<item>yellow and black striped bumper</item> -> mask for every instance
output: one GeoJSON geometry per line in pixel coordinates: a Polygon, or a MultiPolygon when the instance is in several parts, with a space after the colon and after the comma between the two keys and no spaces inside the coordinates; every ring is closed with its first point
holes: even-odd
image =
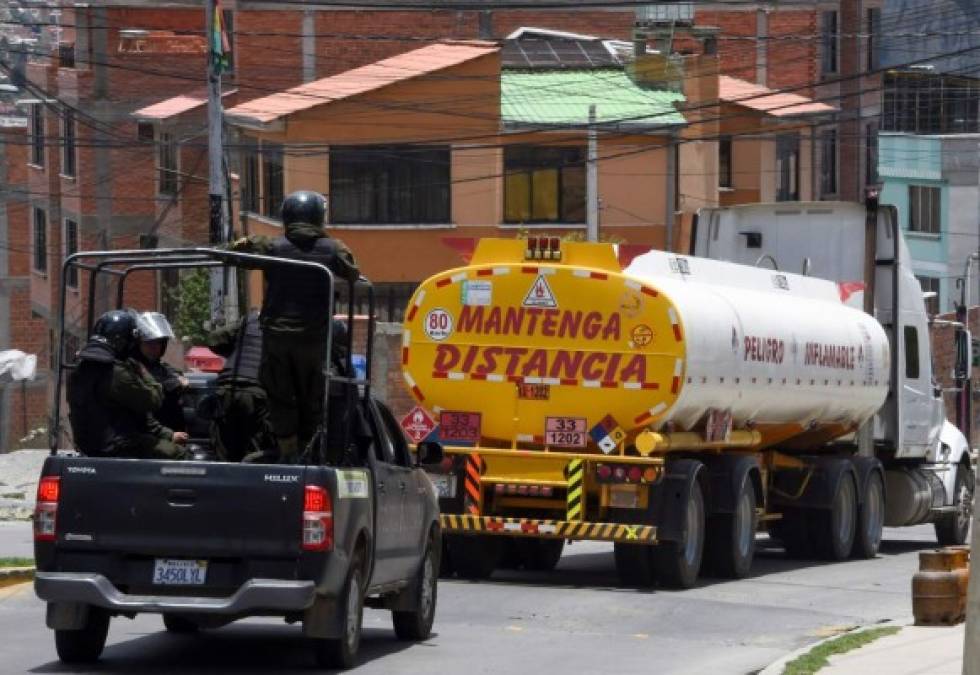
{"type": "Polygon", "coordinates": [[[471,534],[476,533],[493,535],[576,540],[588,540],[653,544],[657,542],[655,526],[612,523],[576,522],[569,521],[446,514],[441,514],[440,518],[444,534],[471,534]]]}

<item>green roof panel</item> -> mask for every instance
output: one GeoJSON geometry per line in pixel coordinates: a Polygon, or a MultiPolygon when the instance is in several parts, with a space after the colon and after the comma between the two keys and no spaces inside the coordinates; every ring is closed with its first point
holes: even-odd
{"type": "Polygon", "coordinates": [[[501,117],[506,126],[563,126],[588,124],[589,104],[595,104],[598,124],[608,126],[649,128],[685,124],[685,119],[673,104],[685,100],[682,93],[659,89],[650,89],[637,85],[621,69],[591,69],[587,70],[504,70],[501,75],[501,117]]]}

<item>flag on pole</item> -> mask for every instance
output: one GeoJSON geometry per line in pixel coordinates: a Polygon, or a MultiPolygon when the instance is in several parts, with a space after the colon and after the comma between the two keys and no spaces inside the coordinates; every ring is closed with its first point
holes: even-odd
{"type": "Polygon", "coordinates": [[[215,7],[212,25],[211,48],[211,57],[216,65],[216,69],[219,74],[229,68],[230,62],[230,45],[225,30],[220,0],[215,1],[215,7]]]}

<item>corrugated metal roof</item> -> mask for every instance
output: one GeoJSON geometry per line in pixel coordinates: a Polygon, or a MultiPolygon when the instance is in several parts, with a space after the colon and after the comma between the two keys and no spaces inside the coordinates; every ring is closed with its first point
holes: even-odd
{"type": "MultiPolygon", "coordinates": [[[[208,94],[206,89],[202,88],[188,93],[169,98],[138,110],[131,114],[135,117],[149,122],[165,120],[190,111],[207,104],[208,94]]],[[[222,98],[237,93],[236,89],[222,92],[222,98]]]]}
{"type": "Polygon", "coordinates": [[[719,96],[722,101],[732,103],[778,117],[782,117],[834,113],[835,107],[818,102],[801,95],[790,93],[780,93],[766,87],[743,80],[727,76],[719,76],[719,96]]]}
{"type": "Polygon", "coordinates": [[[649,127],[685,124],[685,119],[673,104],[685,102],[683,94],[674,91],[650,89],[639,86],[620,69],[590,69],[586,70],[537,71],[506,70],[501,73],[501,117],[505,125],[559,126],[588,124],[589,104],[596,104],[597,122],[604,126],[629,127],[649,127]]]}
{"type": "Polygon", "coordinates": [[[386,86],[454,66],[495,52],[500,49],[492,43],[473,41],[436,43],[358,68],[292,88],[288,90],[243,103],[227,111],[226,116],[233,122],[248,124],[266,124],[285,116],[331,102],[348,98],[382,88],[386,86]]]}

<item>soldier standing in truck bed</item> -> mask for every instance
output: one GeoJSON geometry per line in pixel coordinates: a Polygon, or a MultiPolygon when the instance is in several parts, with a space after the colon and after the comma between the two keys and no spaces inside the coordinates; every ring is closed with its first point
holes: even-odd
{"type": "MultiPolygon", "coordinates": [[[[331,325],[329,288],[322,272],[293,266],[271,266],[264,266],[265,289],[260,321],[264,337],[259,379],[269,398],[270,417],[277,436],[282,462],[294,462],[314,437],[322,416],[325,380],[324,371],[326,339],[331,325]]],[[[308,190],[291,193],[284,201],[281,214],[286,236],[270,240],[263,237],[251,237],[238,240],[233,245],[234,250],[324,264],[335,276],[338,283],[356,281],[360,275],[353,256],[344,243],[330,237],[324,229],[326,202],[322,195],[308,190]]],[[[349,400],[344,385],[337,387],[339,405],[349,400]]],[[[345,419],[346,410],[336,410],[331,413],[331,421],[345,419]]]]}

